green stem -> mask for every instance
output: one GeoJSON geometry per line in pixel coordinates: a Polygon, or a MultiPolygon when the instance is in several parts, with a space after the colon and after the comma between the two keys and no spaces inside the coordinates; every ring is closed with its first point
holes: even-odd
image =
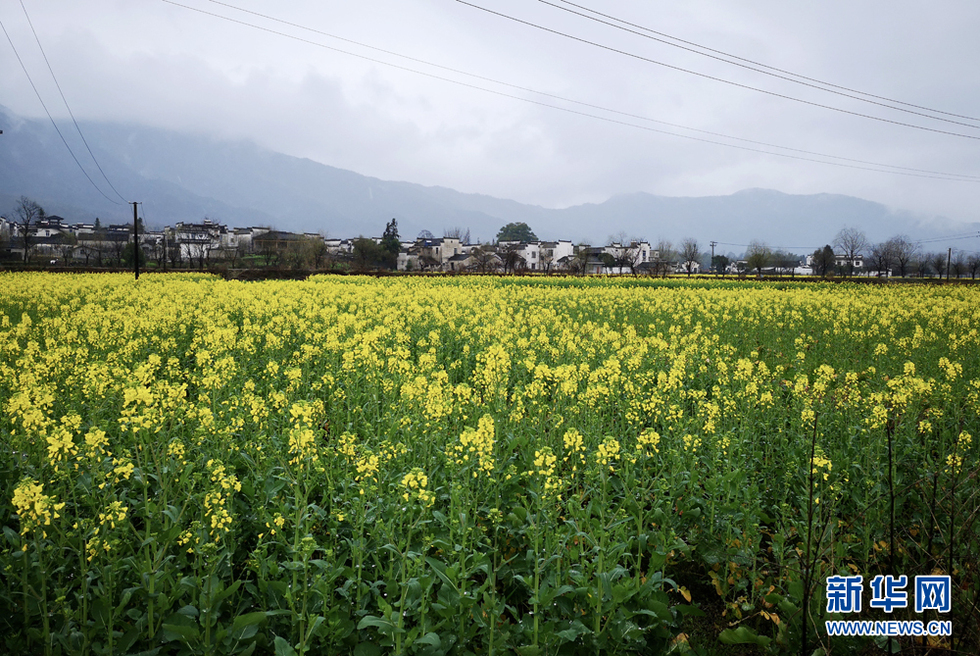
{"type": "Polygon", "coordinates": [[[106,627],[107,631],[108,652],[110,656],[114,653],[114,638],[113,634],[114,620],[114,613],[115,609],[113,601],[114,584],[113,575],[114,568],[111,565],[106,568],[108,572],[107,576],[108,582],[107,598],[109,611],[108,613],[109,621],[106,627]]]}
{"type": "Polygon", "coordinates": [[[602,629],[601,625],[603,589],[602,586],[602,575],[604,571],[604,556],[606,545],[606,532],[605,511],[607,500],[607,489],[606,485],[607,479],[606,473],[602,471],[601,500],[599,506],[600,513],[598,555],[597,579],[598,583],[595,598],[594,607],[593,630],[595,638],[598,639],[602,629]]]}
{"type": "Polygon", "coordinates": [[[404,630],[405,604],[407,600],[409,560],[408,553],[411,547],[411,540],[412,534],[415,524],[412,524],[409,529],[405,549],[402,555],[402,560],[401,595],[397,610],[398,614],[397,630],[395,637],[395,654],[399,656],[402,654],[402,637],[404,630]]]}
{"type": "Polygon", "coordinates": [[[539,628],[539,601],[540,569],[539,540],[539,509],[535,511],[535,517],[533,530],[534,538],[534,593],[533,616],[533,644],[536,648],[538,644],[539,628]]]}
{"type": "Polygon", "coordinates": [[[50,631],[50,625],[47,602],[47,569],[44,564],[43,555],[43,548],[35,536],[35,545],[38,555],[38,560],[41,577],[40,595],[41,597],[41,611],[43,631],[44,651],[46,656],[50,656],[52,652],[52,637],[50,631]]]}
{"type": "Polygon", "coordinates": [[[306,626],[308,610],[308,566],[309,556],[304,548],[303,558],[304,576],[302,610],[300,621],[300,637],[299,652],[300,656],[306,654],[306,644],[308,636],[306,634],[306,626]]]}

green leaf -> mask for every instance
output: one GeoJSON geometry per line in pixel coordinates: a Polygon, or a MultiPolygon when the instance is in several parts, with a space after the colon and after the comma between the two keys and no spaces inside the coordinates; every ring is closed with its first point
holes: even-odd
{"type": "Polygon", "coordinates": [[[734,630],[730,629],[726,629],[719,634],[719,639],[726,644],[754,644],[759,646],[766,647],[772,640],[767,637],[758,635],[756,632],[745,626],[741,626],[734,630]]]}
{"type": "Polygon", "coordinates": [[[268,613],[264,611],[260,611],[238,616],[232,621],[231,631],[233,632],[247,626],[259,624],[266,619],[268,613]]]}
{"type": "Polygon", "coordinates": [[[579,636],[587,634],[592,632],[580,621],[576,619],[568,629],[563,630],[556,633],[557,636],[568,642],[574,642],[579,636]]]}
{"type": "Polygon", "coordinates": [[[192,626],[164,623],[162,626],[165,641],[179,640],[185,643],[190,644],[198,640],[200,633],[197,626],[192,626]]]}
{"type": "Polygon", "coordinates": [[[696,606],[692,605],[682,605],[684,604],[672,607],[682,616],[704,617],[707,616],[705,612],[696,606]]]}
{"type": "Polygon", "coordinates": [[[325,622],[325,618],[322,616],[316,616],[311,623],[307,631],[307,637],[314,635],[321,625],[325,622]]]}
{"type": "Polygon", "coordinates": [[[381,651],[378,645],[370,642],[361,642],[354,648],[353,656],[380,656],[381,651]]]}
{"type": "Polygon", "coordinates": [[[258,630],[258,625],[265,620],[267,616],[267,612],[254,612],[236,617],[233,621],[228,633],[233,640],[240,641],[249,640],[257,634],[258,630]]]}
{"type": "Polygon", "coordinates": [[[238,590],[243,580],[238,579],[230,586],[214,595],[212,606],[213,608],[217,606],[231,595],[238,590]]]}
{"type": "Polygon", "coordinates": [[[274,642],[275,648],[275,656],[297,656],[295,649],[284,639],[277,635],[274,642]]]}
{"type": "Polygon", "coordinates": [[[8,526],[4,526],[3,529],[4,534],[10,544],[14,547],[20,547],[20,536],[8,526]]]}
{"type": "Polygon", "coordinates": [[[515,652],[520,656],[539,656],[542,651],[540,646],[529,645],[527,646],[519,647],[515,647],[515,652]]]}
{"type": "Polygon", "coordinates": [[[237,653],[236,656],[250,656],[254,652],[257,647],[258,643],[253,641],[242,651],[237,653]]]}
{"type": "Polygon", "coordinates": [[[372,615],[368,615],[361,619],[357,626],[358,631],[369,627],[375,627],[384,635],[388,636],[393,635],[397,631],[397,627],[390,621],[386,619],[377,617],[372,615]]]}
{"type": "Polygon", "coordinates": [[[433,632],[429,632],[416,640],[414,644],[419,645],[427,645],[437,649],[441,648],[442,642],[440,636],[433,632]]]}

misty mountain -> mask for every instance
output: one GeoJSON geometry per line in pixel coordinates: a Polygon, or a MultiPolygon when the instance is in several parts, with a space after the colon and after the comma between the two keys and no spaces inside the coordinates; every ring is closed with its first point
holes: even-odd
{"type": "Polygon", "coordinates": [[[132,208],[123,201],[142,201],[142,214],[150,227],[209,218],[234,226],[265,225],[285,230],[319,232],[338,237],[379,236],[389,218],[397,218],[402,238],[411,238],[426,229],[438,236],[448,227],[470,228],[473,239],[491,240],[503,223],[524,220],[542,238],[604,243],[610,236],[642,237],[651,241],[695,237],[705,246],[711,239],[720,243],[715,252],[741,252],[751,239],[762,239],[770,245],[802,253],[831,241],[842,226],[859,227],[875,242],[903,232],[919,240],[980,230],[980,225],[916,216],[861,199],[833,194],[791,195],[772,190],[752,189],[725,196],[688,198],[659,196],[643,193],[618,195],[602,203],[550,209],[487,196],[404,182],[391,182],[264,149],[250,142],[217,140],[206,135],[181,133],[136,125],[83,121],[81,128],[106,177],[124,198],[119,198],[96,167],[70,121],[58,121],[63,135],[101,193],[84,177],[50,122],[18,117],[0,105],[0,212],[10,215],[20,194],[35,199],[49,212],[73,221],[121,222],[131,220],[132,208]]]}

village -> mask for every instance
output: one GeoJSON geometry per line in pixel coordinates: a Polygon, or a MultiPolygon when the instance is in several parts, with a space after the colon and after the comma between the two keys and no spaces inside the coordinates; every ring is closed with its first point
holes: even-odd
{"type": "MultiPolygon", "coordinates": [[[[319,233],[299,233],[277,230],[269,226],[234,227],[206,218],[199,222],[181,222],[158,229],[143,229],[141,218],[137,223],[143,266],[153,270],[232,268],[256,267],[326,271],[396,270],[401,272],[500,273],[534,272],[597,275],[633,274],[656,275],[712,273],[807,276],[832,271],[852,274],[891,275],[890,267],[884,271],[868,268],[863,252],[835,253],[823,272],[813,262],[819,253],[804,256],[770,250],[761,242],[752,242],[741,259],[702,251],[696,239],[686,239],[676,247],[662,239],[655,245],[643,239],[611,239],[599,246],[565,240],[537,240],[531,232],[519,233],[532,237],[471,244],[468,231],[450,229],[440,238],[425,230],[413,240],[398,239],[396,220],[390,222],[383,237],[336,238],[319,233]]],[[[134,224],[69,223],[64,217],[42,213],[29,223],[0,216],[0,261],[53,266],[117,267],[132,266],[134,224]]],[[[510,226],[527,227],[521,223],[504,226],[500,235],[510,226]]]]}

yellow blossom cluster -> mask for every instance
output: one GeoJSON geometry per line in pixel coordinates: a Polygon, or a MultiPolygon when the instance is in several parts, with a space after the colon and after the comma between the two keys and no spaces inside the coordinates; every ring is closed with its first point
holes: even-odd
{"type": "Polygon", "coordinates": [[[491,415],[486,414],[479,418],[477,429],[467,427],[460,436],[459,443],[451,448],[451,455],[456,465],[462,466],[472,462],[474,466],[473,477],[477,477],[482,473],[489,476],[493,473],[495,465],[494,461],[495,429],[494,421],[491,415]]]}
{"type": "Polygon", "coordinates": [[[218,542],[230,529],[233,521],[229,507],[235,493],[241,491],[242,486],[236,475],[232,473],[227,473],[224,464],[212,459],[207,462],[210,478],[214,487],[205,494],[203,504],[205,513],[209,519],[209,532],[214,541],[218,542]]]}
{"type": "Polygon", "coordinates": [[[402,496],[405,501],[417,501],[427,507],[432,505],[435,501],[435,497],[434,493],[426,489],[428,484],[428,477],[421,468],[414,468],[402,478],[401,484],[404,489],[402,496]]]}
{"type": "Polygon", "coordinates": [[[610,472],[614,471],[613,462],[620,459],[620,442],[611,436],[607,436],[598,446],[596,453],[596,464],[601,468],[608,468],[610,472]]]}
{"type": "Polygon", "coordinates": [[[93,459],[103,456],[111,456],[112,454],[108,449],[109,443],[104,431],[96,427],[91,427],[84,437],[86,450],[84,455],[88,458],[93,459]]]}
{"type": "Polygon", "coordinates": [[[302,427],[291,429],[289,435],[289,449],[291,456],[290,464],[303,466],[307,461],[316,460],[318,456],[315,435],[313,429],[302,427]]]}
{"type": "Polygon", "coordinates": [[[547,446],[543,446],[535,451],[533,463],[534,467],[528,474],[540,480],[542,484],[542,490],[545,495],[549,495],[556,494],[559,488],[559,482],[555,475],[557,461],[557,457],[553,452],[551,448],[547,446]]]}
{"type": "Polygon", "coordinates": [[[576,428],[570,428],[565,433],[563,437],[563,443],[565,455],[562,461],[569,464],[572,472],[578,471],[579,467],[584,467],[586,463],[586,451],[582,434],[576,428]]]}
{"type": "Polygon", "coordinates": [[[968,455],[972,442],[972,435],[966,431],[962,431],[958,437],[952,453],[948,454],[946,459],[947,471],[956,474],[960,473],[962,469],[964,461],[964,456],[968,455]]]}
{"type": "Polygon", "coordinates": [[[638,453],[646,457],[650,457],[655,453],[659,453],[660,434],[651,428],[647,428],[637,437],[636,448],[638,453]]]}
{"type": "Polygon", "coordinates": [[[121,523],[126,519],[129,508],[122,505],[121,501],[117,500],[111,502],[108,507],[99,513],[98,523],[92,530],[92,535],[86,542],[87,561],[91,561],[100,554],[111,552],[113,541],[108,534],[110,530],[116,529],[117,522],[121,523]]]}
{"type": "Polygon", "coordinates": [[[12,502],[20,519],[21,529],[21,535],[26,535],[40,526],[42,537],[47,537],[46,528],[51,526],[52,520],[60,517],[60,511],[66,506],[65,502],[58,503],[53,497],[44,494],[42,485],[31,479],[24,479],[15,487],[12,502]]]}
{"type": "Polygon", "coordinates": [[[363,455],[358,457],[355,464],[356,472],[356,480],[360,482],[368,479],[376,483],[376,478],[378,474],[380,465],[380,457],[368,451],[363,455]]]}

